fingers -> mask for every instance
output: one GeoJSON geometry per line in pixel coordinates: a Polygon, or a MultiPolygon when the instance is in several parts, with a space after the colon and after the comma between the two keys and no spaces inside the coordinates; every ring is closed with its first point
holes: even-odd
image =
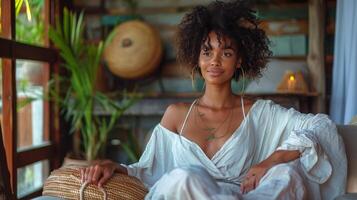
{"type": "Polygon", "coordinates": [[[89,171],[87,175],[87,179],[86,179],[89,183],[93,183],[94,181],[93,180],[93,176],[95,172],[96,168],[96,165],[94,166],[89,167],[89,171]]]}
{"type": "Polygon", "coordinates": [[[101,175],[102,170],[100,166],[98,165],[94,165],[96,166],[92,166],[85,168],[80,169],[81,177],[81,182],[84,183],[82,182],[96,183],[100,177],[101,175]]]}
{"type": "Polygon", "coordinates": [[[102,187],[102,185],[104,185],[107,180],[112,176],[112,173],[108,172],[110,171],[105,171],[103,174],[103,175],[100,179],[98,183],[98,187],[102,187]]]}
{"type": "Polygon", "coordinates": [[[252,190],[254,190],[258,184],[256,177],[254,176],[248,177],[248,175],[244,181],[241,186],[241,190],[242,194],[245,194],[252,190]]]}
{"type": "Polygon", "coordinates": [[[93,183],[98,185],[98,181],[99,181],[103,173],[104,169],[102,168],[98,165],[97,164],[94,168],[94,172],[92,177],[92,181],[93,183]]]}
{"type": "Polygon", "coordinates": [[[81,183],[85,182],[84,181],[85,169],[86,168],[80,168],[81,179],[81,183]]]}
{"type": "Polygon", "coordinates": [[[111,166],[103,166],[99,164],[85,168],[80,169],[81,177],[81,181],[82,183],[86,182],[95,184],[99,187],[102,187],[106,182],[112,175],[114,171],[111,166]]]}

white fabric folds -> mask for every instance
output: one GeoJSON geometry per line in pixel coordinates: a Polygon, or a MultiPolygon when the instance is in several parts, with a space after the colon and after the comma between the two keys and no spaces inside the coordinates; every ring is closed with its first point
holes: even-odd
{"type": "Polygon", "coordinates": [[[147,199],[179,199],[184,196],[188,199],[195,199],[196,195],[205,199],[258,199],[264,197],[264,199],[333,199],[344,192],[346,184],[347,168],[347,162],[343,143],[341,137],[337,134],[336,127],[326,115],[301,114],[293,109],[286,109],[268,100],[257,100],[240,126],[213,157],[209,159],[198,145],[184,137],[167,129],[159,124],[155,128],[143,154],[138,162],[128,166],[124,165],[128,170],[129,175],[139,178],[150,190],[147,199]],[[298,150],[302,153],[300,159],[271,168],[261,180],[257,188],[245,195],[240,194],[240,183],[251,166],[264,160],[276,150],[298,150]],[[185,176],[181,174],[191,174],[193,166],[196,174],[203,174],[200,176],[185,176]],[[176,185],[175,187],[165,187],[163,186],[176,185]]]}

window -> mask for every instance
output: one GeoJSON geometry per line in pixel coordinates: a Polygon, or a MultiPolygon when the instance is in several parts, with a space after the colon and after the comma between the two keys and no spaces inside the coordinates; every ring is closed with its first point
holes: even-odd
{"type": "Polygon", "coordinates": [[[45,36],[46,36],[45,27],[48,23],[46,24],[45,0],[16,0],[16,2],[22,2],[22,4],[18,6],[15,6],[15,18],[16,18],[15,22],[16,26],[15,30],[16,34],[15,35],[16,41],[22,42],[28,44],[42,46],[46,45],[46,40],[45,36]]]}
{"type": "Polygon", "coordinates": [[[55,12],[58,14],[60,7],[54,6],[57,1],[47,0],[16,0],[8,1],[0,0],[0,77],[1,81],[0,88],[0,118],[3,130],[3,135],[6,152],[7,162],[10,173],[12,191],[18,199],[28,199],[40,195],[43,183],[49,174],[50,170],[59,167],[60,162],[59,151],[60,137],[59,129],[54,127],[55,121],[54,105],[50,102],[45,101],[43,97],[46,93],[50,76],[54,71],[58,71],[57,58],[57,53],[49,44],[47,33],[48,26],[54,21],[55,12]],[[27,6],[29,6],[31,13],[31,21],[29,21],[28,10],[27,6]],[[27,2],[22,5],[16,9],[17,2],[27,2]]]}
{"type": "Polygon", "coordinates": [[[49,164],[48,160],[43,160],[45,161],[39,161],[21,168],[17,168],[17,181],[18,185],[17,190],[17,194],[18,198],[24,197],[35,190],[41,189],[43,185],[44,182],[49,175],[49,164]]]}
{"type": "Polygon", "coordinates": [[[45,73],[49,67],[47,63],[27,60],[16,60],[16,73],[17,111],[17,151],[36,146],[42,145],[49,141],[48,129],[45,125],[49,123],[45,117],[47,106],[43,98],[45,94],[44,93],[48,79],[47,73],[45,73]]]}

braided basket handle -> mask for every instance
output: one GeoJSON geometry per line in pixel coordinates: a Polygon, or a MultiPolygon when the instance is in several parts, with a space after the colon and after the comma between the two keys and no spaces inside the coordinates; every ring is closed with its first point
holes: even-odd
{"type": "MultiPolygon", "coordinates": [[[[86,183],[83,183],[81,187],[79,192],[80,196],[80,200],[84,200],[84,192],[85,188],[89,185],[89,182],[84,182],[86,183]]],[[[103,194],[103,196],[104,200],[107,200],[107,194],[103,187],[100,187],[99,189],[103,194]]]]}

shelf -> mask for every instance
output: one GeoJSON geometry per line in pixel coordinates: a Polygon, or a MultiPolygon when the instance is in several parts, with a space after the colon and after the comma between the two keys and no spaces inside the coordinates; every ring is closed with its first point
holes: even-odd
{"type": "MultiPolygon", "coordinates": [[[[193,93],[156,93],[146,94],[141,100],[125,111],[124,116],[138,116],[142,117],[155,116],[162,116],[169,105],[175,103],[181,102],[192,103],[193,100],[201,96],[201,93],[191,92],[193,93]]],[[[318,93],[311,92],[309,93],[248,93],[244,95],[245,98],[250,99],[270,99],[279,104],[286,107],[292,107],[305,113],[310,111],[309,104],[309,99],[314,97],[318,97],[318,93]]],[[[100,109],[96,108],[95,113],[99,115],[107,116],[111,114],[111,112],[107,112],[100,109]]]]}
{"type": "Polygon", "coordinates": [[[272,56],[271,59],[278,59],[282,60],[295,61],[293,60],[298,61],[305,61],[307,60],[307,56],[272,56]]]}
{"type": "MultiPolygon", "coordinates": [[[[144,98],[151,99],[170,98],[196,98],[202,95],[202,93],[198,92],[178,93],[162,93],[157,92],[153,93],[149,93],[144,95],[144,98]]],[[[244,96],[251,97],[258,97],[262,96],[269,97],[267,96],[278,97],[280,96],[285,97],[289,96],[298,97],[317,97],[318,95],[319,94],[315,92],[301,93],[293,93],[295,92],[287,93],[277,92],[275,93],[245,93],[244,96]]]]}

